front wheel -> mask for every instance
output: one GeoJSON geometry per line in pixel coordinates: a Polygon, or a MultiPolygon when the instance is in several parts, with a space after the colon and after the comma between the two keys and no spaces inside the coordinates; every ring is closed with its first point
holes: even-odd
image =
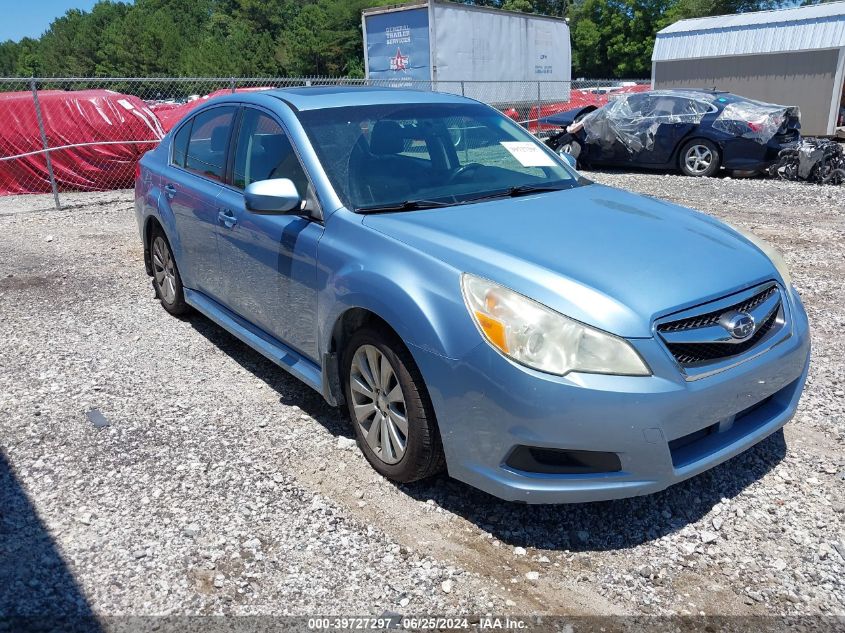
{"type": "Polygon", "coordinates": [[[684,144],[679,154],[679,165],[682,172],[686,175],[696,177],[705,177],[714,176],[720,168],[720,154],[717,146],[709,140],[703,139],[694,139],[684,144]]]}
{"type": "Polygon", "coordinates": [[[343,356],[346,398],[350,416],[360,448],[375,470],[394,481],[406,483],[432,476],[443,469],[445,463],[440,436],[425,384],[409,352],[397,337],[380,329],[364,328],[355,333],[351,338],[343,356]]]}

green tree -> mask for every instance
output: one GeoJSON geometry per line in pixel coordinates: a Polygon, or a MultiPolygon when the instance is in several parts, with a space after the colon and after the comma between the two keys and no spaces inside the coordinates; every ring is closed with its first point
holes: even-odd
{"type": "Polygon", "coordinates": [[[189,55],[183,57],[180,67],[183,74],[194,76],[267,76],[285,73],[276,58],[276,46],[269,32],[255,32],[247,24],[221,15],[216,17],[195,50],[189,55]]]}
{"type": "Polygon", "coordinates": [[[17,75],[18,56],[20,51],[20,47],[18,43],[10,40],[0,43],[0,76],[6,77],[17,75]]]}
{"type": "Polygon", "coordinates": [[[303,3],[292,0],[219,0],[206,26],[200,49],[187,60],[185,70],[195,74],[260,75],[274,76],[287,74],[288,70],[284,63],[285,29],[293,22],[303,3]]]}
{"type": "Polygon", "coordinates": [[[305,75],[344,75],[351,72],[360,72],[363,58],[363,40],[361,30],[361,12],[364,8],[384,4],[383,0],[319,0],[312,4],[305,4],[285,32],[283,45],[284,57],[293,73],[305,75]]]}
{"type": "Polygon", "coordinates": [[[662,25],[665,13],[675,0],[578,0],[570,9],[570,20],[574,75],[595,78],[626,77],[649,77],[651,72],[650,59],[656,33],[662,25]]]}
{"type": "Polygon", "coordinates": [[[16,68],[14,75],[22,77],[38,76],[42,74],[43,69],[39,47],[39,41],[32,38],[23,38],[18,44],[18,54],[16,68]]]}
{"type": "Polygon", "coordinates": [[[556,17],[566,17],[571,0],[479,0],[471,1],[461,3],[463,3],[502,9],[504,10],[529,13],[534,13],[556,17]]]}
{"type": "Polygon", "coordinates": [[[677,0],[666,12],[663,26],[668,25],[680,19],[731,14],[780,8],[797,4],[796,0],[677,0]]]}
{"type": "Polygon", "coordinates": [[[118,2],[101,1],[88,13],[74,9],[70,10],[63,16],[53,21],[38,43],[43,73],[52,76],[91,76],[96,74],[98,54],[102,45],[104,32],[112,23],[123,18],[130,5],[118,2]]]}
{"type": "Polygon", "coordinates": [[[137,0],[121,18],[115,20],[106,28],[97,57],[97,72],[102,75],[133,76],[182,75],[195,57],[200,54],[202,38],[208,31],[215,4],[215,0],[137,0]]]}
{"type": "Polygon", "coordinates": [[[535,8],[531,1],[532,0],[506,0],[501,4],[501,8],[505,10],[512,11],[530,13],[535,12],[535,8]]]}

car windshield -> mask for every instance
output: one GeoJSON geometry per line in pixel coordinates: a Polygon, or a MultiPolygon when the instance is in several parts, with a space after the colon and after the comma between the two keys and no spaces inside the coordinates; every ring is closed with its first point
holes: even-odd
{"type": "Polygon", "coordinates": [[[300,112],[299,117],[332,184],[341,200],[348,208],[361,211],[412,209],[472,202],[480,199],[579,186],[579,177],[554,154],[522,128],[490,107],[479,104],[456,103],[452,104],[388,104],[320,109],[300,112]]]}

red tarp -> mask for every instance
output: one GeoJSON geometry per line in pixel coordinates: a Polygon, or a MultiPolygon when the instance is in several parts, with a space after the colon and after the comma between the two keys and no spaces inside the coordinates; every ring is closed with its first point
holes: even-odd
{"type": "Polygon", "coordinates": [[[154,103],[149,106],[158,119],[165,133],[170,131],[175,124],[186,114],[198,105],[202,101],[197,100],[185,103],[154,103]]]}
{"type": "MultiPolygon", "coordinates": [[[[205,96],[186,103],[179,104],[169,103],[160,103],[150,105],[150,109],[154,112],[159,119],[165,132],[169,132],[186,114],[195,108],[205,103],[210,99],[221,95],[232,94],[231,89],[222,89],[213,92],[205,96]]],[[[248,88],[239,88],[234,92],[252,92],[272,89],[269,87],[252,87],[248,88]]]]}
{"type": "MultiPolygon", "coordinates": [[[[136,97],[103,90],[69,91],[40,91],[38,95],[49,147],[58,148],[51,152],[53,169],[59,189],[84,191],[128,188],[133,185],[135,164],[146,151],[155,147],[164,134],[158,119],[144,102],[136,97]],[[65,145],[81,145],[62,149],[65,145]]],[[[51,188],[32,94],[28,92],[0,93],[0,157],[20,156],[10,160],[0,160],[0,195],[49,192],[51,188]]]]}

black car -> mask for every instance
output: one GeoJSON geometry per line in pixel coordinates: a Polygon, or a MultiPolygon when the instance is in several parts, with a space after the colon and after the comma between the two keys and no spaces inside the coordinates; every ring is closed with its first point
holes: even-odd
{"type": "Polygon", "coordinates": [[[800,114],[798,108],[758,102],[725,92],[698,90],[660,90],[620,95],[601,107],[589,106],[545,117],[542,122],[561,126],[565,130],[549,137],[546,142],[555,151],[574,154],[581,165],[633,166],[660,169],[678,169],[689,176],[713,176],[721,168],[746,172],[758,172],[777,162],[779,151],[800,138],[800,114]]]}

